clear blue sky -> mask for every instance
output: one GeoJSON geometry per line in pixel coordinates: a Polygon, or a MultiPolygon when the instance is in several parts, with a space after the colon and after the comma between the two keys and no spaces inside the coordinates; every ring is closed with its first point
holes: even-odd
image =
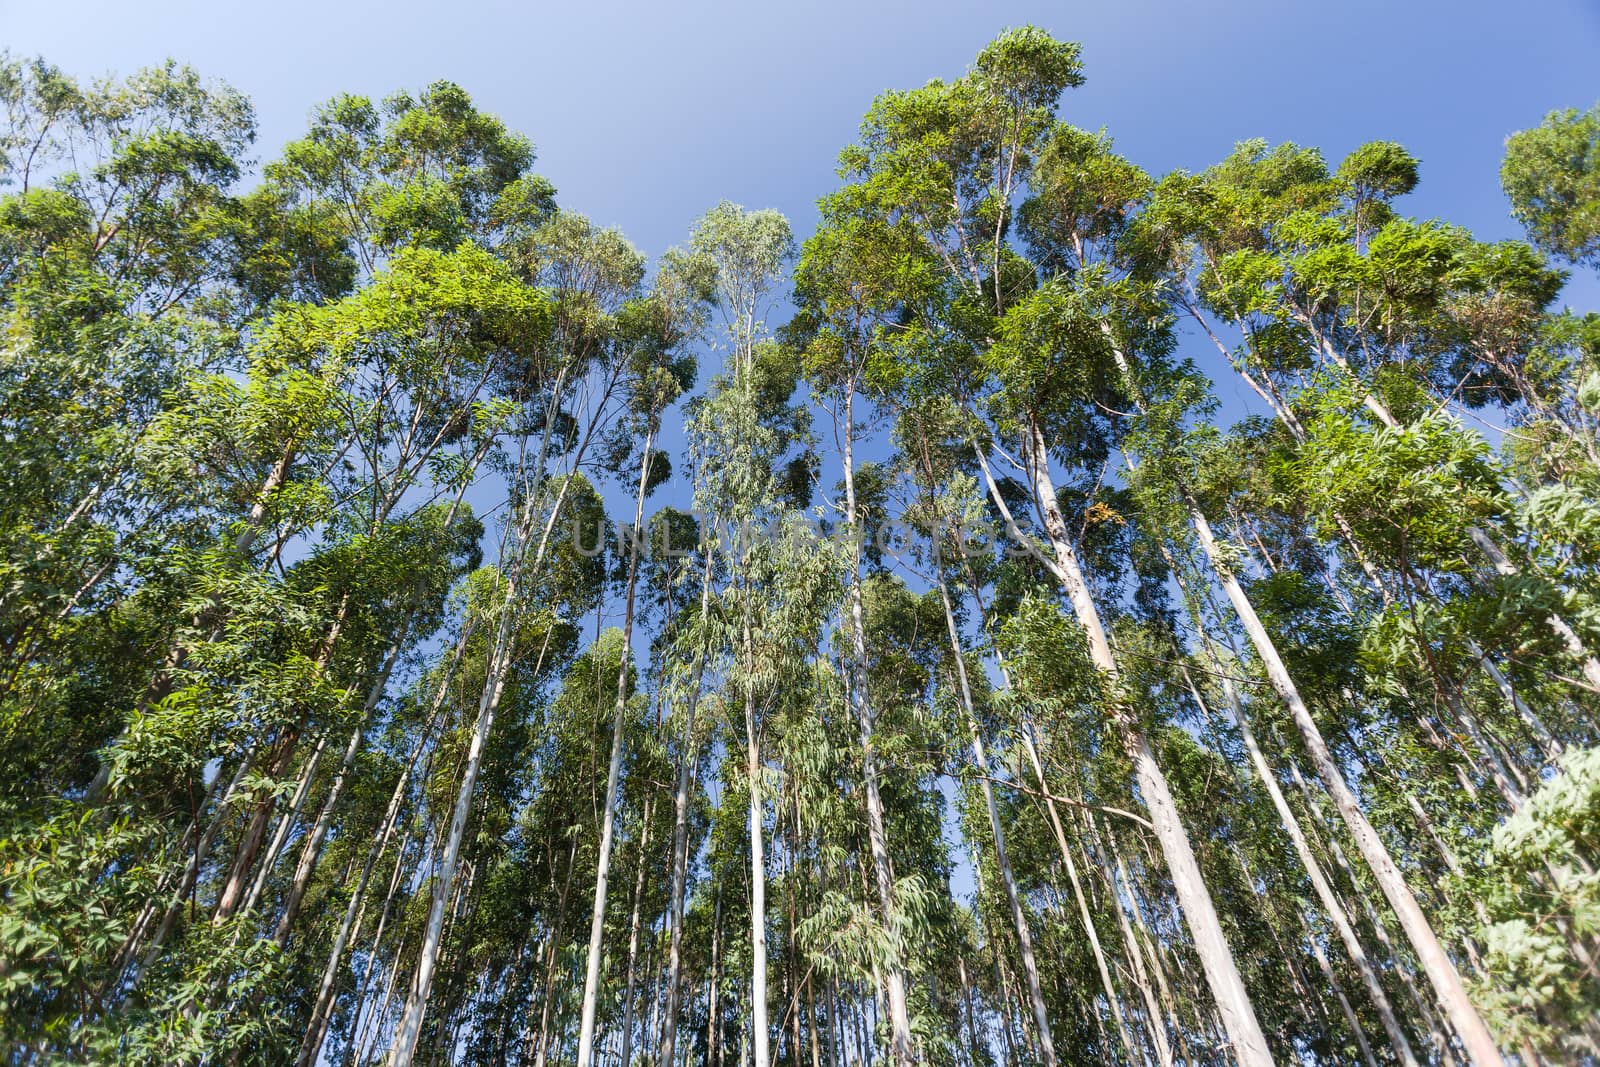
{"type": "Polygon", "coordinates": [[[1587,106],[1600,94],[1600,2],[1576,0],[1318,4],[1257,0],[1226,3],[973,3],[816,0],[793,4],[701,2],[415,3],[286,2],[270,5],[0,0],[0,47],[45,57],[79,75],[129,71],[172,55],[247,92],[259,111],[263,158],[301,131],[312,105],[342,90],[376,95],[450,78],[537,143],[541,170],[558,185],[562,205],[619,227],[650,254],[682,239],[691,220],[719,198],[782,209],[807,233],[816,196],[834,184],[833,161],[876,92],[960,73],[982,45],[1004,26],[1031,22],[1083,44],[1088,84],[1069,96],[1064,117],[1087,128],[1106,126],[1126,154],[1153,171],[1207,166],[1239,139],[1255,136],[1320,145],[1334,161],[1363,139],[1398,139],[1423,160],[1423,183],[1410,210],[1462,223],[1488,237],[1512,234],[1495,176],[1504,136],[1558,106],[1587,106]]]}

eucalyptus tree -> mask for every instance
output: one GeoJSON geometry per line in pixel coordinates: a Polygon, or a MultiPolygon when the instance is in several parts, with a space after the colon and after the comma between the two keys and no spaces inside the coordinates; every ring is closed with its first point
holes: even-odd
{"type": "MultiPolygon", "coordinates": [[[[1404,219],[1390,204],[1417,184],[1416,162],[1397,145],[1376,143],[1360,147],[1331,174],[1316,150],[1248,142],[1201,178],[1171,177],[1158,198],[1163,214],[1188,238],[1177,245],[1190,315],[1214,318],[1243,332],[1247,344],[1236,354],[1217,344],[1297,438],[1316,437],[1325,482],[1364,480],[1363,493],[1393,493],[1395,479],[1411,477],[1419,453],[1455,452],[1474,492],[1436,500],[1430,511],[1431,533],[1410,522],[1417,543],[1403,547],[1368,524],[1366,545],[1353,529],[1338,530],[1355,550],[1416,557],[1408,566],[1461,571],[1463,556],[1487,562],[1496,596],[1517,602],[1519,616],[1543,621],[1554,656],[1576,660],[1585,686],[1600,689],[1600,663],[1570,620],[1572,593],[1507,553],[1506,536],[1531,521],[1498,481],[1481,439],[1444,413],[1503,401],[1508,370],[1522,365],[1538,339],[1542,313],[1558,292],[1560,279],[1520,243],[1478,243],[1459,228],[1404,219]],[[1294,380],[1315,367],[1322,377],[1290,395],[1294,380]],[[1334,459],[1362,440],[1369,444],[1341,463],[1334,459]],[[1366,433],[1362,413],[1378,427],[1366,433]]],[[[1335,527],[1356,524],[1361,517],[1348,503],[1331,516],[1335,527]]],[[[1387,529],[1408,524],[1392,511],[1378,521],[1387,529]]]]}
{"type": "MultiPolygon", "coordinates": [[[[1083,81],[1076,48],[1029,27],[1004,34],[981,52],[972,72],[953,83],[934,82],[923,89],[880,96],[864,122],[861,143],[841,154],[842,173],[852,182],[845,193],[915,239],[917,251],[906,273],[937,272],[944,296],[917,332],[927,340],[918,347],[929,373],[975,408],[982,403],[993,420],[993,434],[1017,439],[1029,484],[1049,537],[1050,565],[1088,638],[1092,658],[1106,683],[1106,699],[1154,822],[1202,963],[1237,1054],[1247,1063],[1268,1062],[1266,1043],[1166,782],[1119,682],[1119,669],[1101,616],[1060,512],[1050,467],[1052,451],[1074,465],[1093,467],[1106,439],[1092,406],[1109,372],[1057,361],[1055,347],[1032,342],[1029,322],[1048,306],[1048,293],[1030,301],[1038,270],[1006,241],[1018,197],[1024,194],[1035,159],[1049,141],[1056,106],[1064,90],[1083,81]]],[[[981,454],[994,446],[987,433],[976,446],[981,454]]]]}
{"type": "Polygon", "coordinates": [[[708,260],[714,272],[716,305],[727,331],[728,355],[724,370],[689,410],[690,455],[695,467],[695,508],[717,520],[708,537],[719,560],[713,570],[726,577],[714,609],[722,632],[717,657],[725,684],[724,707],[740,709],[744,755],[741,786],[747,794],[750,885],[750,1035],[752,1061],[759,1067],[771,1063],[766,898],[766,778],[762,740],[766,714],[782,699],[784,680],[803,667],[806,638],[820,629],[829,552],[794,510],[809,497],[809,464],[794,449],[809,445],[809,412],[790,401],[800,375],[799,357],[784,346],[763,338],[762,316],[793,247],[788,221],[775,211],[750,211],[724,201],[702,218],[691,233],[690,252],[708,260]]]}
{"type": "Polygon", "coordinates": [[[984,802],[995,858],[1017,941],[1029,1005],[1036,1029],[1041,1062],[1051,1066],[1057,1062],[1052,1029],[1040,982],[1032,932],[1012,866],[992,778],[993,771],[978,716],[978,709],[948,572],[955,568],[950,559],[972,551],[962,536],[976,528],[982,501],[971,478],[952,479],[948,466],[952,456],[933,442],[928,423],[938,423],[940,411],[930,410],[904,412],[900,428],[903,449],[908,453],[919,495],[915,513],[930,545],[932,584],[936,587],[948,639],[954,686],[970,740],[973,767],[984,802]]]}
{"type": "Polygon", "coordinates": [[[844,500],[840,513],[849,556],[847,568],[849,663],[846,689],[859,732],[869,844],[879,908],[893,954],[884,975],[891,1031],[890,1058],[896,1065],[909,1062],[914,1053],[906,992],[901,925],[881,790],[874,712],[867,694],[866,672],[868,660],[862,598],[862,555],[867,529],[858,490],[856,448],[863,429],[856,415],[859,393],[877,385],[893,352],[878,341],[879,333],[889,329],[901,302],[896,297],[891,274],[898,252],[895,231],[854,210],[848,196],[825,198],[820,232],[806,242],[797,271],[796,288],[804,309],[790,331],[811,334],[805,351],[805,373],[832,423],[834,447],[840,457],[844,500]]]}
{"type": "Polygon", "coordinates": [[[618,315],[639,290],[643,269],[642,257],[616,231],[598,230],[579,216],[558,213],[519,241],[513,253],[538,287],[532,289],[543,329],[511,368],[513,393],[523,410],[507,478],[512,505],[502,534],[499,567],[503,575],[492,643],[470,743],[432,885],[430,909],[413,980],[388,1061],[397,1067],[412,1061],[426,1009],[461,847],[494,718],[515,658],[515,622],[528,591],[536,587],[578,467],[613,412],[628,353],[619,342],[618,315]],[[571,472],[551,478],[550,464],[566,453],[571,472]]]}
{"type": "MultiPolygon", "coordinates": [[[[795,262],[792,321],[768,332],[796,247],[782,215],[720,203],[656,269],[619,234],[557,209],[527,142],[448,82],[383,100],[338,96],[245,188],[254,123],[247,100],[177,64],[88,85],[46,64],[0,55],[0,1032],[17,1063],[554,1062],[852,1063],[1266,1062],[1268,1058],[1497,1063],[1600,1055],[1594,984],[1595,691],[1600,691],[1600,317],[1558,307],[1567,276],[1531,247],[1400,214],[1419,167],[1398,144],[1367,143],[1333,168],[1315,150],[1247,141],[1209,171],[1156,178],[1056,113],[1082,75],[1077,48],[1029,27],[1002,33],[963,76],[876,99],[795,262]],[[1226,427],[1206,367],[1231,368],[1271,414],[1226,427]],[[676,472],[697,511],[645,509],[676,472]],[[711,323],[722,369],[687,398],[711,323]],[[634,505],[612,524],[602,478],[634,505]]],[[[1510,139],[1501,181],[1536,247],[1580,269],[1595,265],[1595,114],[1563,111],[1510,139]]]]}
{"type": "Polygon", "coordinates": [[[1464,986],[1385,844],[1362,809],[1236,573],[1238,565],[1222,550],[1197,496],[1202,462],[1186,463],[1181,427],[1192,399],[1205,393],[1192,372],[1168,366],[1162,352],[1171,343],[1149,323],[1162,321],[1139,303],[1140,273],[1137,227],[1127,238],[1128,218],[1138,211],[1151,183],[1102,141],[1076,130],[1063,130],[1042,158],[1036,182],[1041,193],[1023,208],[1031,241],[1043,255],[1057,260],[1071,292],[1052,309],[1057,319],[1048,326],[1066,338],[1074,328],[1090,336],[1096,328],[1139,416],[1141,437],[1133,449],[1151,461],[1138,471],[1145,484],[1165,484],[1194,533],[1266,671],[1270,683],[1287,708],[1320,777],[1405,930],[1450,1017],[1474,1057],[1489,1063],[1499,1062],[1494,1042],[1468,997],[1464,986]]]}
{"type": "Polygon", "coordinates": [[[623,346],[631,350],[624,355],[631,363],[624,386],[628,393],[625,421],[619,421],[618,429],[635,429],[640,438],[634,514],[627,541],[622,637],[624,667],[618,669],[617,691],[587,959],[577,1062],[587,1065],[591,1062],[605,922],[606,899],[619,778],[623,756],[625,715],[639,573],[646,495],[671,472],[664,454],[653,450],[667,405],[693,384],[694,358],[681,350],[698,333],[705,286],[703,265],[681,255],[666,259],[650,298],[622,309],[623,346]]]}

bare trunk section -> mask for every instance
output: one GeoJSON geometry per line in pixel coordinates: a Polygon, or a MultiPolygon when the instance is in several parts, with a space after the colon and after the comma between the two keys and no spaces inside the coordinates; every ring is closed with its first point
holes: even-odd
{"type": "Polygon", "coordinates": [[[1035,426],[1030,429],[1026,451],[1033,479],[1034,496],[1052,545],[1065,590],[1088,639],[1090,656],[1112,690],[1114,722],[1131,762],[1196,949],[1236,1056],[1245,1067],[1268,1067],[1272,1062],[1270,1051],[1212,901],[1166,779],[1149,746],[1148,741],[1116,691],[1119,683],[1118,669],[1097,608],[1085,580],[1057,503],[1043,433],[1035,426]]]}
{"type": "MultiPolygon", "coordinates": [[[[1311,850],[1298,818],[1290,807],[1272,769],[1263,755],[1231,679],[1222,674],[1221,684],[1252,763],[1307,874],[1320,903],[1333,924],[1373,1003],[1395,1055],[1405,1067],[1417,1067],[1418,1063],[1392,1004],[1382,986],[1372,962],[1361,944],[1348,915],[1311,850]]],[[[1319,963],[1326,971],[1328,964],[1319,958],[1319,963]]]]}
{"type": "Polygon", "coordinates": [[[1040,984],[1031,931],[1008,854],[1004,832],[993,790],[988,759],[976,714],[960,636],[943,570],[938,541],[942,533],[935,530],[935,576],[944,612],[958,687],[970,734],[974,763],[985,804],[995,848],[996,859],[1017,937],[1030,1008],[1038,1035],[1041,1062],[1047,1067],[1053,1067],[1057,1063],[1050,1023],[1040,984]]]}
{"type": "Polygon", "coordinates": [[[635,1016],[636,969],[640,936],[641,914],[646,868],[646,858],[649,842],[650,819],[653,803],[652,798],[646,801],[644,808],[632,908],[629,928],[623,1022],[621,1031],[619,1061],[625,1067],[631,1063],[630,1054],[635,1016]]]}
{"type": "Polygon", "coordinates": [[[620,775],[625,739],[625,717],[629,676],[633,662],[632,639],[643,512],[654,434],[653,425],[644,440],[635,505],[633,533],[630,539],[624,613],[622,647],[620,651],[605,804],[603,812],[581,1015],[577,1064],[581,1067],[591,1067],[606,905],[620,775]]]}
{"type": "MultiPolygon", "coordinates": [[[[853,382],[845,396],[841,450],[846,498],[846,522],[853,539],[849,570],[850,633],[852,652],[848,689],[855,709],[862,755],[865,803],[868,820],[868,835],[879,905],[893,951],[885,979],[891,1030],[890,1061],[898,1067],[911,1064],[913,1052],[904,976],[899,957],[902,940],[898,910],[895,904],[893,874],[888,849],[873,734],[874,717],[866,689],[867,658],[860,573],[860,528],[854,474],[853,445],[853,382]]],[[[1053,1051],[1047,1056],[1046,1067],[1054,1067],[1053,1051]]]]}
{"type": "MultiPolygon", "coordinates": [[[[764,834],[761,777],[760,743],[756,720],[754,688],[748,677],[745,682],[744,709],[746,740],[746,769],[749,800],[749,825],[751,856],[751,1034],[754,1040],[754,1067],[770,1067],[770,1029],[768,1009],[764,834]]],[[[743,641],[748,669],[751,644],[750,622],[746,603],[743,641]]]]}
{"type": "Polygon", "coordinates": [[[1494,1039],[1470,998],[1458,974],[1385,845],[1365,815],[1328,748],[1322,734],[1236,576],[1227,568],[1206,517],[1189,501],[1190,518],[1201,545],[1264,666],[1271,685],[1287,707],[1317,772],[1407,936],[1440,1002],[1473,1062],[1480,1067],[1498,1067],[1503,1062],[1494,1039]]]}
{"type": "MultiPolygon", "coordinates": [[[[474,728],[445,843],[434,880],[430,909],[411,990],[387,1061],[390,1067],[409,1067],[415,1054],[442,938],[446,910],[478,776],[496,712],[507,681],[513,655],[514,606],[524,575],[538,573],[571,481],[570,476],[562,481],[531,562],[518,532],[515,556],[506,584],[474,728]]],[[[517,525],[524,531],[530,526],[537,495],[530,498],[517,525]]]]}
{"type": "MultiPolygon", "coordinates": [[[[662,1067],[674,1067],[676,1060],[676,1045],[682,963],[683,928],[688,859],[687,811],[694,763],[694,727],[706,657],[706,640],[697,643],[695,681],[688,695],[682,735],[682,748],[674,797],[674,833],[672,847],[671,891],[669,905],[669,940],[667,982],[662,1010],[663,1016],[659,1061],[662,1067]]],[[[700,601],[700,619],[703,624],[709,610],[711,586],[711,556],[708,550],[705,560],[700,601]]]]}

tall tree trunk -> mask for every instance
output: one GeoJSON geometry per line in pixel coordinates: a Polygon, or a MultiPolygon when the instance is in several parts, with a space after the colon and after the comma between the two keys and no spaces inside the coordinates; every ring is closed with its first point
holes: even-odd
{"type": "Polygon", "coordinates": [[[469,620],[463,627],[450,659],[442,671],[427,719],[391,794],[380,828],[379,835],[367,852],[323,971],[296,1067],[308,1067],[317,1062],[327,1033],[340,965],[353,934],[357,910],[361,906],[372,870],[389,844],[414,770],[422,755],[448,694],[448,687],[456,667],[464,653],[473,628],[469,620]]]}
{"type": "Polygon", "coordinates": [[[1262,753],[1231,679],[1224,675],[1221,680],[1225,696],[1238,726],[1251,762],[1269,797],[1322,906],[1335,928],[1372,1001],[1396,1057],[1406,1067],[1417,1067],[1418,1062],[1392,1005],[1342,903],[1334,893],[1321,867],[1311,850],[1298,818],[1290,807],[1272,769],[1262,753]]]}
{"type": "MultiPolygon", "coordinates": [[[[705,1067],[713,1067],[713,1062],[717,1059],[721,1029],[718,1013],[718,982],[722,943],[721,908],[720,885],[715,892],[714,899],[711,962],[707,985],[707,1018],[705,1067]]],[[[664,1062],[661,1067],[672,1067],[664,1062]]]]}
{"type": "MultiPolygon", "coordinates": [[[[1067,840],[1054,797],[1048,785],[1036,740],[1032,718],[1024,707],[1019,733],[1044,802],[1049,823],[1072,888],[1080,919],[1091,947],[1100,981],[1116,1026],[1121,1044],[1130,1064],[1137,1063],[1139,1056],[1128,1029],[1119,997],[1110,973],[1110,968],[1087,902],[1075,858],[1067,840]]],[[[983,601],[979,582],[969,560],[964,560],[963,565],[986,629],[991,626],[991,615],[983,601]]],[[[1007,688],[1012,688],[1012,681],[1003,655],[997,646],[993,650],[997,667],[1007,688]]],[[[931,460],[926,451],[926,442],[922,442],[924,469],[931,477],[931,460]]],[[[951,621],[947,612],[947,624],[951,621]]]]}
{"type": "MultiPolygon", "coordinates": [[[[525,578],[530,580],[540,573],[554,529],[572,482],[571,474],[562,478],[530,561],[526,543],[544,493],[538,489],[530,492],[510,535],[514,555],[506,582],[474,728],[434,886],[415,975],[387,1062],[390,1067],[410,1067],[420,1033],[440,946],[447,905],[479,771],[495,715],[508,678],[513,654],[514,608],[525,578]]],[[[552,432],[554,411],[547,407],[545,427],[533,469],[543,474],[552,432]]],[[[572,459],[574,471],[582,461],[604,405],[600,403],[572,459]]]]}
{"type": "MultiPolygon", "coordinates": [[[[756,720],[754,684],[747,676],[744,686],[744,708],[746,743],[746,766],[749,806],[751,893],[751,1024],[749,1031],[753,1041],[754,1067],[770,1067],[770,1033],[767,996],[767,957],[763,812],[761,777],[760,742],[756,720]]],[[[752,668],[748,658],[751,654],[751,625],[746,604],[743,640],[748,670],[752,668]]]]}
{"type": "Polygon", "coordinates": [[[974,761],[994,843],[996,859],[1017,937],[1030,1009],[1037,1031],[1041,1062],[1047,1067],[1054,1067],[1057,1062],[1050,1023],[1039,980],[1031,931],[1006,847],[1005,835],[993,790],[989,764],[976,714],[961,640],[944,574],[939,542],[943,532],[935,531],[934,570],[945,618],[958,689],[969,730],[974,761]]]}
{"type": "Polygon", "coordinates": [[[301,817],[330,735],[325,730],[319,736],[310,756],[306,759],[300,773],[300,777],[288,808],[280,817],[274,832],[257,868],[256,875],[239,911],[245,914],[251,913],[258,904],[270,875],[277,866],[284,845],[294,825],[301,817]]]}
{"type": "Polygon", "coordinates": [[[1287,707],[1317,772],[1407,936],[1440,1002],[1473,1062],[1480,1067],[1500,1067],[1502,1059],[1491,1033],[1471,1001],[1458,974],[1385,845],[1365,815],[1328,748],[1317,725],[1239,581],[1226,564],[1206,518],[1189,499],[1189,516],[1201,545],[1266,670],[1269,682],[1287,707]]]}
{"type": "MultiPolygon", "coordinates": [[[[671,1067],[675,1064],[681,978],[683,930],[688,860],[688,808],[693,770],[696,763],[694,729],[707,653],[707,638],[703,637],[696,644],[695,678],[687,696],[674,801],[674,828],[671,858],[672,867],[668,917],[669,927],[668,964],[662,1010],[663,1019],[659,1058],[660,1067],[671,1067]]],[[[707,550],[702,575],[699,624],[704,626],[710,607],[712,555],[707,550]]]]}
{"type": "Polygon", "coordinates": [[[1040,509],[1062,583],[1088,641],[1090,655],[1110,689],[1113,719],[1133,768],[1198,954],[1236,1056],[1245,1067],[1268,1067],[1272,1062],[1270,1051],[1212,901],[1166,779],[1121,692],[1118,668],[1099,614],[1068,536],[1048,467],[1048,456],[1042,432],[1035,425],[1029,428],[1027,455],[1032,475],[1036,506],[1040,509]]]}
{"type": "MultiPolygon", "coordinates": [[[[1115,913],[1127,957],[1133,968],[1135,980],[1144,1002],[1148,1026],[1161,1067],[1173,1067],[1174,1055],[1167,1032],[1169,1018],[1174,1032],[1181,1036],[1181,1032],[1169,992],[1162,980],[1159,1000],[1148,970],[1143,951],[1128,919],[1127,912],[1118,889],[1116,876],[1102,844],[1095,838],[1094,857],[1107,889],[1108,905],[1115,913]]],[[[1093,829],[1085,814],[1085,825],[1093,829]]]]}
{"type": "Polygon", "coordinates": [[[653,424],[645,436],[639,472],[633,528],[629,549],[621,648],[619,659],[605,804],[603,811],[581,1015],[577,1065],[581,1067],[591,1067],[606,906],[618,791],[625,739],[625,718],[629,679],[633,663],[632,638],[644,501],[650,467],[654,430],[653,424]]]}
{"type": "Polygon", "coordinates": [[[646,859],[649,842],[650,820],[654,797],[650,796],[644,805],[641,835],[629,930],[624,999],[624,1012],[620,1040],[619,1063],[625,1067],[629,1064],[635,1013],[636,968],[640,938],[641,912],[647,866],[646,859]]]}
{"type": "MultiPolygon", "coordinates": [[[[874,716],[867,691],[867,659],[860,570],[861,532],[854,473],[853,442],[855,429],[853,420],[854,380],[845,388],[843,430],[840,439],[846,501],[846,521],[852,544],[849,567],[850,634],[852,653],[848,689],[856,715],[863,762],[864,789],[869,842],[878,901],[892,951],[884,976],[891,1030],[890,1061],[897,1067],[908,1067],[913,1056],[904,972],[899,956],[903,940],[898,910],[895,903],[893,874],[888,849],[873,734],[874,716]]],[[[1054,1067],[1053,1051],[1047,1056],[1046,1067],[1054,1067]]]]}

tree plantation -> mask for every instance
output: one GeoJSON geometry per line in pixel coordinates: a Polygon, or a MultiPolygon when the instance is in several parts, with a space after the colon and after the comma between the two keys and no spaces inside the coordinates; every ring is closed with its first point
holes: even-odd
{"type": "Polygon", "coordinates": [[[343,95],[317,107],[303,136],[258,162],[250,101],[178,63],[91,83],[37,60],[0,55],[0,1038],[6,1064],[616,1067],[1014,1067],[1323,1064],[1477,1067],[1600,1061],[1600,315],[1566,309],[1563,287],[1600,269],[1600,109],[1535,114],[1507,143],[1502,183],[1529,241],[1490,241],[1406,207],[1425,170],[1403,145],[1374,140],[1339,160],[1297,143],[1219,145],[1209,169],[1153,174],[1071,119],[1079,47],[1026,27],[1001,33],[961,75],[872,99],[810,233],[709,190],[676,249],[649,251],[563,207],[527,141],[446,81],[383,100],[343,95]]]}

